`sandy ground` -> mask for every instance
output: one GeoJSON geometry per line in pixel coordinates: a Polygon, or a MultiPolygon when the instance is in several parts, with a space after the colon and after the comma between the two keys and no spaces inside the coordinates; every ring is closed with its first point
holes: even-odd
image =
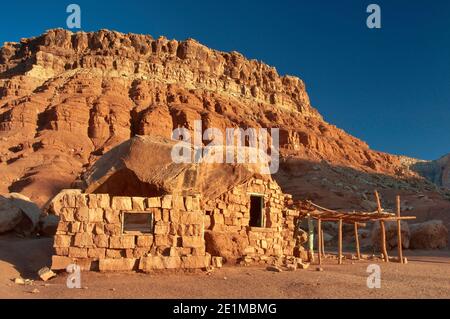
{"type": "Polygon", "coordinates": [[[328,260],[323,267],[324,272],[318,272],[314,266],[307,270],[285,271],[278,273],[267,271],[264,266],[241,267],[225,267],[210,274],[202,273],[164,273],[152,274],[130,273],[114,273],[106,274],[91,272],[83,272],[81,276],[83,289],[68,289],[66,285],[67,274],[61,274],[56,278],[46,283],[37,280],[30,286],[17,285],[11,280],[18,277],[36,279],[36,271],[50,262],[52,240],[47,238],[39,239],[21,239],[11,235],[0,237],[0,298],[172,298],[306,298],[450,298],[450,250],[434,251],[406,251],[409,261],[408,265],[378,263],[382,268],[380,289],[369,289],[366,284],[369,261],[346,262],[343,266],[336,265],[336,260],[328,260]],[[39,292],[32,293],[36,288],[39,292]]]}

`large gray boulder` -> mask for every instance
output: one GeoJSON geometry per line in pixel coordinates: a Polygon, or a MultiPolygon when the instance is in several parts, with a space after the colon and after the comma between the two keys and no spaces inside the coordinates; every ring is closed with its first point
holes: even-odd
{"type": "Polygon", "coordinates": [[[422,223],[419,223],[410,225],[411,233],[411,240],[410,247],[413,249],[435,249],[446,248],[448,244],[448,237],[449,235],[448,230],[441,220],[433,220],[422,223]]]}
{"type": "Polygon", "coordinates": [[[48,216],[41,217],[41,219],[39,223],[39,232],[41,236],[53,237],[56,233],[60,219],[58,216],[54,215],[46,215],[48,216]]]}
{"type": "MultiPolygon", "coordinates": [[[[387,249],[392,249],[397,247],[397,222],[385,222],[386,237],[386,241],[387,249]]],[[[375,222],[372,228],[371,240],[373,248],[379,251],[381,241],[380,222],[375,222]]],[[[402,248],[406,249],[410,248],[410,229],[408,223],[405,221],[401,221],[402,248]]]]}
{"type": "Polygon", "coordinates": [[[23,217],[22,211],[18,208],[12,205],[12,202],[7,198],[0,196],[0,233],[8,232],[14,229],[21,221],[23,217]]]}
{"type": "Polygon", "coordinates": [[[21,234],[28,236],[36,231],[41,215],[41,211],[38,206],[27,197],[21,194],[16,193],[6,194],[7,195],[0,196],[0,233],[2,233],[13,230],[21,234]]]}
{"type": "Polygon", "coordinates": [[[21,225],[24,231],[33,231],[37,226],[39,222],[41,215],[41,211],[39,207],[27,197],[21,194],[17,193],[12,193],[5,195],[12,201],[12,205],[20,209],[26,217],[26,224],[21,225]]]}

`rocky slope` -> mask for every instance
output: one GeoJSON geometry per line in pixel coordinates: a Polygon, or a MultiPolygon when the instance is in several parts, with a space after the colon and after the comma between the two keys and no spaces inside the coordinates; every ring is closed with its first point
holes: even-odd
{"type": "Polygon", "coordinates": [[[229,127],[279,127],[282,158],[281,171],[275,176],[284,189],[298,197],[308,197],[323,203],[328,200],[334,207],[361,206],[375,188],[408,192],[432,191],[440,200],[444,194],[409,170],[399,157],[371,150],[366,143],[325,122],[316,109],[311,106],[303,81],[293,76],[280,76],[274,68],[255,60],[249,60],[236,52],[225,53],[210,49],[193,40],[177,41],[143,35],[125,34],[104,30],[92,33],[73,33],[58,28],[32,39],[23,39],[18,43],[6,43],[0,50],[0,176],[0,193],[13,191],[23,193],[41,205],[61,189],[69,187],[83,171],[98,159],[103,153],[119,143],[137,134],[170,136],[173,129],[182,126],[192,129],[194,120],[202,120],[203,128],[216,127],[222,129],[229,127]]]}
{"type": "Polygon", "coordinates": [[[433,161],[417,161],[417,160],[410,164],[410,168],[417,173],[422,176],[439,186],[450,188],[450,153],[438,159],[433,161]]]}

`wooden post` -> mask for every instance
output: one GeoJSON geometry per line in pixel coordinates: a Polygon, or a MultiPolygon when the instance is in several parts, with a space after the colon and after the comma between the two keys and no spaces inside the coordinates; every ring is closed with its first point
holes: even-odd
{"type": "Polygon", "coordinates": [[[403,258],[402,245],[401,223],[400,216],[401,218],[401,202],[399,194],[396,198],[397,217],[399,218],[397,221],[397,239],[398,253],[398,257],[401,264],[405,263],[404,262],[403,258]]]}
{"type": "Polygon", "coordinates": [[[318,241],[318,262],[321,267],[322,261],[322,231],[321,224],[321,220],[320,217],[317,221],[317,225],[318,241]]]}
{"type": "Polygon", "coordinates": [[[323,229],[321,233],[322,245],[322,252],[324,259],[325,257],[325,251],[324,238],[324,234],[323,229]]]}
{"type": "Polygon", "coordinates": [[[381,247],[385,262],[389,262],[389,257],[387,252],[386,243],[386,238],[385,223],[382,219],[380,222],[381,234],[381,247]]]}
{"type": "Polygon", "coordinates": [[[381,202],[379,194],[377,190],[375,190],[375,196],[377,205],[378,213],[382,213],[382,209],[381,202]]]}
{"type": "Polygon", "coordinates": [[[360,247],[359,241],[358,228],[358,223],[356,222],[355,221],[354,226],[355,238],[356,252],[358,260],[361,260],[360,247]]]}
{"type": "Polygon", "coordinates": [[[308,217],[308,243],[309,248],[308,252],[309,262],[314,262],[314,228],[313,219],[312,217],[308,217]]]}
{"type": "Polygon", "coordinates": [[[338,234],[338,264],[342,264],[343,262],[342,241],[342,229],[343,223],[342,219],[339,219],[338,234]]]}
{"type": "MultiPolygon", "coordinates": [[[[386,237],[385,224],[383,220],[380,220],[380,228],[381,244],[381,248],[383,256],[384,256],[385,262],[389,262],[389,257],[387,252],[386,243],[386,237]]],[[[377,191],[375,191],[375,195],[377,203],[378,213],[382,213],[381,201],[379,195],[377,191]]]]}

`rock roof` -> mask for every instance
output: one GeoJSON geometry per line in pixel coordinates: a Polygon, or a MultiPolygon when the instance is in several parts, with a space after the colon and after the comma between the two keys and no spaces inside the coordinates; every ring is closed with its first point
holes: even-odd
{"type": "MultiPolygon", "coordinates": [[[[176,163],[172,161],[171,153],[174,145],[178,142],[161,137],[143,136],[136,136],[112,149],[101,157],[83,176],[84,192],[91,193],[108,192],[114,195],[139,196],[125,192],[137,192],[141,196],[150,196],[144,192],[156,191],[155,195],[170,194],[201,194],[203,198],[215,199],[235,186],[248,182],[251,178],[257,178],[265,180],[272,179],[270,175],[260,174],[265,165],[259,164],[231,164],[209,163],[207,159],[214,155],[216,151],[226,151],[225,146],[217,146],[200,163],[176,163]],[[138,187],[121,187],[117,184],[127,184],[130,179],[136,179],[142,185],[138,187]],[[117,193],[119,188],[123,193],[117,193]]],[[[196,150],[193,145],[184,143],[184,147],[192,151],[196,150]]],[[[248,151],[252,149],[244,148],[248,151]]]]}

